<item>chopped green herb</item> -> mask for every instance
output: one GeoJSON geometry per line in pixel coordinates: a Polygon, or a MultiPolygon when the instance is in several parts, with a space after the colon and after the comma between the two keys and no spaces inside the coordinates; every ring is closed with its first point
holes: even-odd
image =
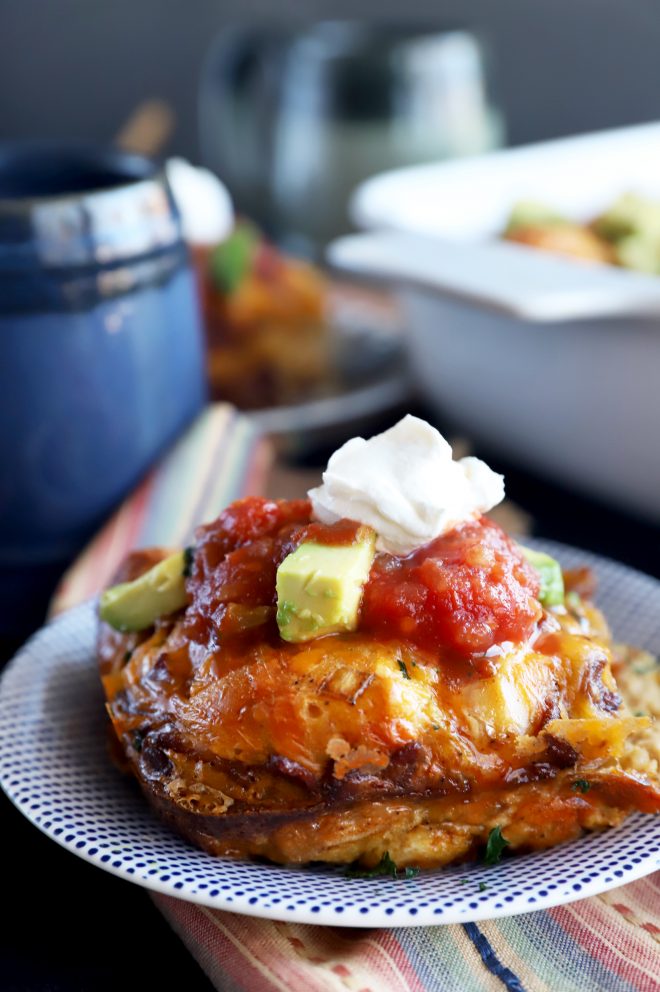
{"type": "Polygon", "coordinates": [[[440,726],[436,724],[432,724],[432,729],[436,731],[440,730],[440,726]]]}
{"type": "Polygon", "coordinates": [[[131,650],[127,650],[124,654],[123,659],[123,664],[127,664],[130,660],[133,652],[131,650]]]}
{"type": "Polygon", "coordinates": [[[487,842],[484,858],[484,862],[489,865],[494,865],[500,861],[503,851],[510,843],[502,834],[501,827],[497,826],[490,831],[487,842]]]}
{"type": "Polygon", "coordinates": [[[184,565],[183,574],[186,578],[191,576],[194,559],[195,550],[194,546],[189,546],[184,549],[184,565]]]}
{"type": "Polygon", "coordinates": [[[397,659],[398,666],[402,673],[405,679],[409,679],[411,678],[405,663],[402,659],[397,659]]]}
{"type": "Polygon", "coordinates": [[[640,710],[641,711],[636,711],[634,712],[634,716],[639,717],[643,717],[647,715],[645,712],[640,710]]]}
{"type": "Polygon", "coordinates": [[[407,867],[403,869],[398,869],[396,864],[390,857],[389,852],[385,852],[377,865],[370,869],[363,869],[358,866],[354,867],[350,865],[346,870],[346,876],[350,878],[364,878],[369,879],[384,876],[388,876],[396,880],[405,880],[413,878],[419,875],[420,869],[415,867],[407,867]]]}
{"type": "MultiPolygon", "coordinates": [[[[479,881],[478,886],[478,890],[481,892],[485,891],[489,887],[488,884],[482,881],[479,881]]],[[[471,883],[472,879],[464,877],[458,880],[460,883],[466,885],[471,883]]]]}
{"type": "Polygon", "coordinates": [[[133,747],[136,752],[141,752],[145,735],[143,731],[138,730],[134,733],[133,737],[132,742],[133,747]]]}
{"type": "Polygon", "coordinates": [[[572,784],[571,788],[575,791],[579,791],[584,794],[588,792],[591,788],[591,784],[586,780],[582,779],[578,779],[572,784]]]}

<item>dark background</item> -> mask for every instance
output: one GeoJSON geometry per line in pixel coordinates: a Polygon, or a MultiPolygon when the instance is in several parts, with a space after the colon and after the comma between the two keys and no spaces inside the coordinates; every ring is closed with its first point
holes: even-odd
{"type": "Polygon", "coordinates": [[[404,7],[399,0],[241,0],[0,0],[0,137],[71,137],[109,141],[140,100],[160,96],[175,108],[178,124],[171,148],[195,160],[197,152],[196,95],[199,68],[210,42],[223,27],[236,20],[306,23],[325,18],[401,19],[402,15],[429,23],[474,26],[490,40],[497,62],[501,98],[509,120],[509,141],[516,143],[660,117],[660,5],[657,0],[443,0],[407,0],[404,7]]]}
{"type": "MultiPolygon", "coordinates": [[[[401,0],[352,0],[338,4],[316,0],[247,0],[232,3],[201,0],[0,0],[0,138],[79,138],[109,142],[139,102],[147,98],[164,98],[176,112],[177,126],[168,150],[197,159],[197,82],[205,52],[221,28],[237,20],[306,23],[325,18],[401,19],[401,0]]],[[[405,15],[432,24],[473,26],[489,40],[497,66],[500,99],[508,121],[509,141],[513,144],[582,131],[660,118],[660,0],[462,0],[430,4],[408,0],[405,15]]],[[[0,934],[0,990],[10,992],[80,992],[116,989],[172,988],[180,984],[189,992],[211,989],[200,970],[151,905],[146,893],[94,869],[42,838],[3,797],[0,804],[7,865],[12,859],[17,871],[5,873],[5,923],[0,934]]],[[[617,557],[659,574],[658,531],[512,470],[506,474],[511,498],[535,512],[537,532],[617,557]]]]}

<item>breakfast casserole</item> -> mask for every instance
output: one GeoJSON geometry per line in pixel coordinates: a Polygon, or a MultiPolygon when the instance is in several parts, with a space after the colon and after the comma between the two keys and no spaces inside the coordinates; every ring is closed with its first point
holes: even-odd
{"type": "Polygon", "coordinates": [[[208,347],[208,371],[212,394],[243,409],[251,409],[291,404],[320,391],[329,378],[328,369],[331,350],[331,328],[328,319],[329,287],[321,272],[309,264],[282,253],[266,242],[258,230],[248,223],[240,222],[225,240],[212,248],[196,247],[192,255],[197,272],[208,347]]]}
{"type": "Polygon", "coordinates": [[[303,500],[241,499],[196,531],[192,547],[181,551],[136,550],[100,601],[99,662],[116,749],[157,812],[186,838],[215,855],[260,857],[283,863],[322,862],[431,867],[477,856],[494,862],[504,851],[543,849],[577,838],[585,831],[615,826],[634,811],[660,812],[659,742],[651,718],[660,711],[658,667],[649,655],[613,644],[605,619],[593,604],[594,578],[587,569],[563,572],[553,557],[521,546],[483,514],[503,497],[502,479],[476,458],[456,460],[438,431],[411,416],[369,442],[356,437],[331,457],[322,485],[303,500]]]}

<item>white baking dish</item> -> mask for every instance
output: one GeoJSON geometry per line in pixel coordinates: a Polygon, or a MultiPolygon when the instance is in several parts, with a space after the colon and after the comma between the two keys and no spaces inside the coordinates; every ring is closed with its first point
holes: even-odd
{"type": "Polygon", "coordinates": [[[496,240],[516,199],[539,199],[578,219],[591,217],[625,191],[635,190],[660,199],[660,125],[653,124],[547,143],[456,162],[404,169],[369,180],[357,190],[352,207],[357,221],[375,232],[339,239],[329,249],[330,262],[342,269],[394,282],[407,313],[412,367],[427,398],[457,425],[522,463],[651,518],[660,520],[660,279],[602,266],[589,266],[496,240]]]}

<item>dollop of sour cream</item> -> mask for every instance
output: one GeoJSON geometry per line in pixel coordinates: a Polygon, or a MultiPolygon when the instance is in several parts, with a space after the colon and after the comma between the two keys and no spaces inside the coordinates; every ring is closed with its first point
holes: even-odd
{"type": "Polygon", "coordinates": [[[195,166],[181,158],[170,158],[166,164],[166,173],[180,212],[184,238],[188,243],[199,246],[214,245],[223,240],[230,234],[234,224],[234,211],[230,195],[223,183],[210,170],[195,166]]]}
{"type": "Polygon", "coordinates": [[[504,478],[479,459],[470,456],[454,461],[451,446],[437,430],[419,418],[408,415],[390,429],[368,440],[358,437],[351,439],[333,454],[323,475],[323,485],[309,491],[314,515],[320,522],[330,524],[344,517],[371,526],[377,532],[377,549],[396,555],[407,555],[464,522],[475,518],[499,503],[504,497],[504,478]]]}

